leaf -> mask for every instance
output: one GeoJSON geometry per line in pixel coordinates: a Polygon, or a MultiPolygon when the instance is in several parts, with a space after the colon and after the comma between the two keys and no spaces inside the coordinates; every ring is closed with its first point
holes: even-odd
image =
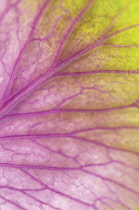
{"type": "Polygon", "coordinates": [[[110,209],[118,210],[135,209],[139,206],[139,103],[139,66],[138,62],[139,52],[139,19],[138,14],[139,4],[137,0],[130,1],[126,0],[105,0],[80,0],[76,1],[68,0],[40,0],[29,1],[25,0],[10,1],[2,0],[0,14],[0,85],[1,89],[0,96],[0,202],[0,209],[13,210],[23,209],[28,210],[52,210],[57,209],[62,210],[79,209],[83,210],[110,209]]]}

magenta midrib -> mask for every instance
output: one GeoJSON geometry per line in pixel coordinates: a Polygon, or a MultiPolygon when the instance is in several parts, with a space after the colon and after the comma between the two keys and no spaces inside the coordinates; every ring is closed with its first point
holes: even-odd
{"type": "MultiPolygon", "coordinates": [[[[57,67],[51,68],[49,69],[45,76],[43,75],[37,78],[37,80],[34,80],[30,86],[26,87],[19,92],[18,92],[14,95],[6,102],[4,107],[1,110],[0,118],[2,117],[11,111],[11,109],[15,107],[19,102],[25,98],[30,94],[37,88],[47,82],[53,77],[55,73],[59,71],[66,66],[71,63],[78,58],[91,50],[95,49],[96,48],[101,46],[101,44],[113,36],[114,36],[129,29],[130,28],[131,30],[131,26],[105,37],[101,36],[100,39],[91,45],[88,46],[82,50],[68,58],[63,61],[56,66],[57,67]]],[[[134,25],[133,24],[132,28],[135,27],[139,26],[138,24],[134,25]]]]}
{"type": "Polygon", "coordinates": [[[1,110],[0,118],[1,117],[2,117],[11,111],[12,108],[16,106],[19,102],[25,98],[37,88],[41,85],[42,85],[48,81],[53,77],[55,73],[59,71],[67,65],[69,64],[78,58],[91,50],[100,46],[105,41],[116,35],[132,28],[137,27],[139,26],[139,24],[135,24],[135,25],[130,26],[123,29],[119,30],[116,32],[104,37],[103,35],[105,34],[106,35],[105,33],[94,43],[86,47],[77,53],[66,59],[60,63],[55,67],[51,67],[46,74],[39,77],[35,80],[33,81],[31,85],[26,87],[20,91],[15,93],[15,94],[10,97],[1,110]]]}

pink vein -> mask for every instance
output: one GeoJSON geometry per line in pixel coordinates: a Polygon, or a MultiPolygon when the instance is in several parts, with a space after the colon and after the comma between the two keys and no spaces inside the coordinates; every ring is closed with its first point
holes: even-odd
{"type": "Polygon", "coordinates": [[[58,64],[60,65],[64,64],[62,65],[64,66],[70,63],[74,60],[76,59],[95,48],[102,46],[101,44],[112,37],[117,35],[128,30],[139,26],[139,24],[135,24],[135,25],[130,26],[123,29],[119,30],[118,31],[107,36],[103,37],[103,35],[101,36],[99,40],[92,44],[86,47],[80,51],[70,57],[66,59],[60,63],[58,64]]]}
{"type": "Polygon", "coordinates": [[[62,41],[58,50],[57,55],[55,61],[56,62],[57,61],[59,57],[65,42],[66,42],[66,41],[75,27],[78,22],[89,8],[90,8],[90,5],[96,0],[91,0],[87,5],[80,13],[77,17],[73,22],[65,35],[62,41]]]}
{"type": "Polygon", "coordinates": [[[9,82],[7,86],[3,100],[5,99],[6,101],[6,96],[10,93],[14,80],[14,78],[18,69],[18,65],[19,65],[23,55],[24,55],[24,53],[30,42],[32,38],[36,28],[36,26],[38,23],[44,10],[45,10],[50,1],[51,0],[47,0],[49,1],[46,1],[44,5],[42,7],[33,24],[31,32],[29,36],[29,38],[26,43],[21,52],[20,55],[17,60],[13,69],[9,82]]]}

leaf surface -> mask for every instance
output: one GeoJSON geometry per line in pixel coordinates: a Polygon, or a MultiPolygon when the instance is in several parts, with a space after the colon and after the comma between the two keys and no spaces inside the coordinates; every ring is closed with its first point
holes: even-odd
{"type": "Polygon", "coordinates": [[[46,0],[39,0],[29,1],[25,0],[9,1],[4,0],[0,2],[1,7],[0,14],[0,131],[0,210],[30,210],[52,210],[56,209],[61,210],[79,209],[84,210],[123,210],[136,209],[139,205],[139,89],[139,66],[138,62],[139,52],[139,2],[135,0],[131,2],[127,0],[106,0],[80,0],[76,1],[68,0],[46,0]]]}

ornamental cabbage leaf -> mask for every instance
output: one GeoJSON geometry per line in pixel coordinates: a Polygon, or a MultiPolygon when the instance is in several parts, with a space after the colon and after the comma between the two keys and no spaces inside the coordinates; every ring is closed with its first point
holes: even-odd
{"type": "Polygon", "coordinates": [[[0,210],[120,210],[133,210],[138,209],[139,203],[139,14],[139,0],[76,0],[0,0],[0,7],[0,210]]]}

